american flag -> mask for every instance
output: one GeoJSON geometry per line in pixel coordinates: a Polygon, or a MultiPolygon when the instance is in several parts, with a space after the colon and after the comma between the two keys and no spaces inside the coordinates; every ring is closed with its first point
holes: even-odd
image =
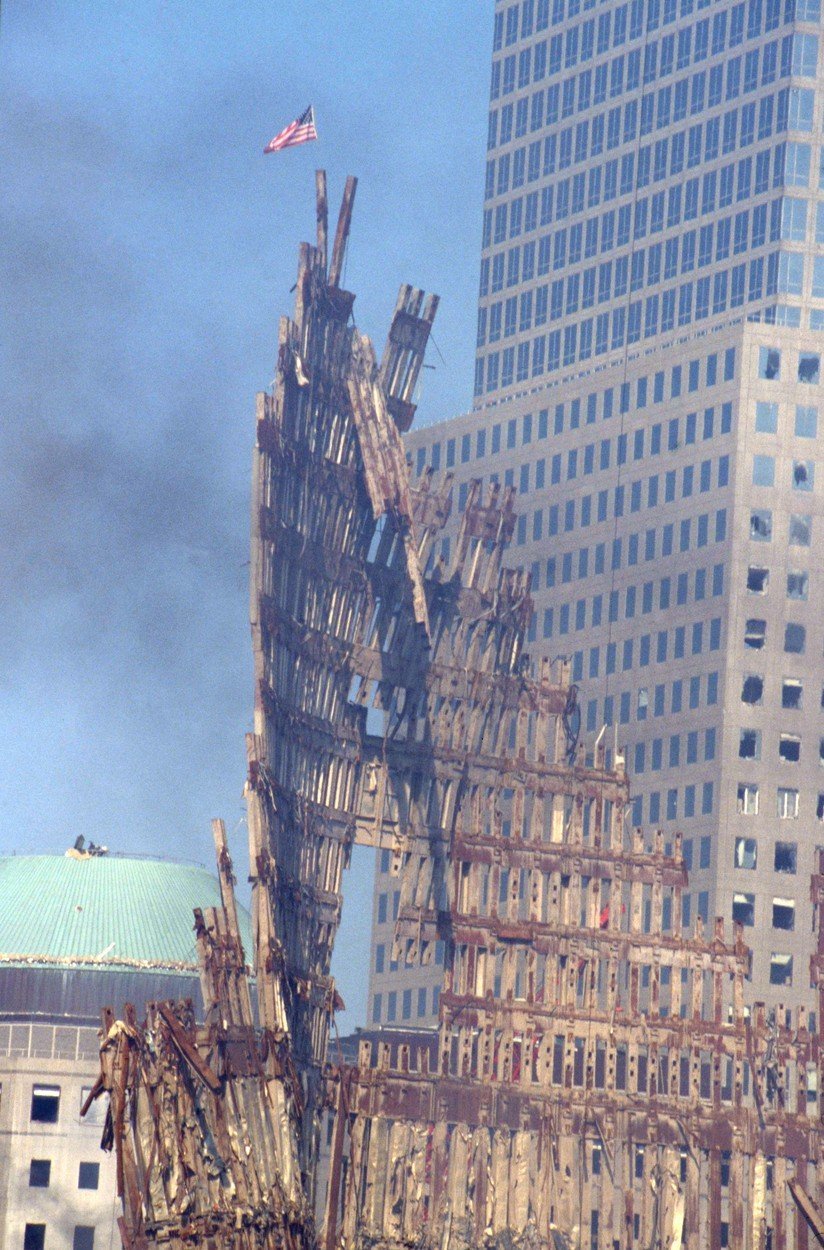
{"type": "Polygon", "coordinates": [[[279,151],[287,147],[298,145],[318,138],[315,126],[313,107],[311,103],[304,112],[276,135],[264,149],[264,154],[279,151]]]}

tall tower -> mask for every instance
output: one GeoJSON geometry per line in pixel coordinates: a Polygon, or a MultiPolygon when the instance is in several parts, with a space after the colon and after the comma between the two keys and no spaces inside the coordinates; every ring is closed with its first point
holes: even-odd
{"type": "Polygon", "coordinates": [[[691,879],[682,917],[741,919],[753,948],[752,993],[769,1002],[812,1002],[809,971],[812,921],[809,885],[824,812],[824,748],[822,578],[811,552],[824,536],[824,465],[816,466],[824,331],[824,201],[820,174],[824,97],[820,0],[632,0],[524,0],[496,4],[473,412],[409,435],[414,466],[454,471],[459,497],[471,479],[496,477],[518,488],[518,529],[508,558],[532,568],[532,653],[570,656],[582,706],[581,742],[585,751],[598,736],[624,752],[632,784],[634,822],[682,832],[691,879]]]}

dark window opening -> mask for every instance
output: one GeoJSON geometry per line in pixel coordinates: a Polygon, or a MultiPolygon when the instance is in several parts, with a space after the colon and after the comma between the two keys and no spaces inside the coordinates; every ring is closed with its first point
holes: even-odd
{"type": "Polygon", "coordinates": [[[772,513],[768,510],[760,509],[751,511],[750,528],[750,534],[751,538],[757,541],[770,541],[772,530],[772,513]]]}
{"type": "Polygon", "coordinates": [[[747,581],[747,590],[753,593],[764,593],[767,589],[769,578],[769,569],[752,566],[748,568],[747,581]]]}
{"type": "Polygon", "coordinates": [[[800,750],[801,742],[800,738],[785,734],[781,734],[779,742],[779,757],[786,762],[798,762],[800,758],[800,750]]]}
{"type": "Polygon", "coordinates": [[[57,1123],[59,1115],[60,1087],[40,1086],[33,1086],[30,1117],[32,1121],[43,1123],[57,1123]]]}
{"type": "Polygon", "coordinates": [[[795,904],[793,900],[777,898],[773,900],[773,907],[772,922],[773,928],[788,931],[794,931],[795,908],[795,904]]]}
{"type": "Polygon", "coordinates": [[[762,703],[764,682],[762,677],[758,675],[748,675],[744,677],[741,698],[742,702],[751,705],[759,705],[762,703]]]}
{"type": "Polygon", "coordinates": [[[93,1226],[87,1226],[77,1225],[74,1230],[72,1250],[94,1250],[94,1236],[95,1230],[93,1226]]]}
{"type": "Polygon", "coordinates": [[[749,759],[760,759],[760,731],[749,729],[742,729],[740,735],[739,754],[740,758],[749,759]]]}
{"type": "Polygon", "coordinates": [[[759,376],[768,380],[774,380],[780,377],[780,351],[777,349],[772,349],[761,347],[759,355],[759,376]]]}
{"type": "Polygon", "coordinates": [[[735,893],[733,897],[732,912],[732,921],[750,927],[755,924],[755,895],[750,893],[735,893]]]}
{"type": "Polygon", "coordinates": [[[99,1186],[99,1164],[95,1162],[81,1162],[79,1166],[78,1189],[97,1190],[99,1186]]]}
{"type": "Polygon", "coordinates": [[[795,679],[785,679],[782,685],[782,707],[785,709],[800,709],[802,705],[802,694],[803,690],[802,683],[795,679]]]}
{"type": "Polygon", "coordinates": [[[50,1174],[51,1160],[32,1159],[30,1163],[29,1182],[29,1187],[48,1187],[50,1183],[50,1174]]]}
{"type": "Polygon", "coordinates": [[[792,986],[793,964],[792,956],[780,954],[773,954],[771,958],[770,971],[770,984],[780,986],[792,986]]]}
{"type": "Polygon", "coordinates": [[[776,842],[775,846],[774,863],[774,871],[790,874],[796,874],[797,856],[797,844],[793,842],[776,842]]]}
{"type": "Polygon", "coordinates": [[[744,645],[750,649],[760,650],[764,647],[766,636],[766,621],[761,619],[751,618],[746,621],[744,639],[744,645]]]}
{"type": "Polygon", "coordinates": [[[807,353],[801,353],[799,357],[798,370],[798,380],[803,383],[810,384],[818,384],[820,376],[820,358],[817,354],[807,353]]]}
{"type": "Polygon", "coordinates": [[[32,1224],[26,1223],[24,1234],[23,1250],[44,1250],[46,1224],[32,1224]]]}

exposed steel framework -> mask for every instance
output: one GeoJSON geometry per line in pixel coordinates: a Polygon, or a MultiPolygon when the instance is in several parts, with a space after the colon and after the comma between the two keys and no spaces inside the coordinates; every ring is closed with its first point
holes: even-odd
{"type": "MultiPolygon", "coordinates": [[[[231,869],[222,824],[214,824],[224,906],[196,917],[207,1014],[199,1026],[186,1004],[158,1004],[144,1023],[105,1015],[99,1092],[111,1095],[104,1144],[117,1148],[124,1246],[295,1247],[522,1247],[606,1250],[796,1250],[823,1243],[819,1039],[802,1014],[743,1007],[749,958],[740,933],[681,931],[681,896],[687,881],[679,844],[628,827],[628,784],[620,755],[610,768],[600,743],[588,754],[574,733],[575,690],[564,662],[532,664],[522,648],[531,610],[528,576],[502,562],[514,525],[513,492],[472,486],[447,558],[439,541],[451,507],[450,476],[410,483],[401,438],[414,416],[413,395],[438,299],[402,287],[381,362],[350,320],[354,297],[339,287],[356,183],[348,179],[331,254],[327,256],[326,182],[318,173],[318,243],[301,245],[294,319],[281,321],[275,394],[259,396],[253,483],[251,607],[256,696],[247,785],[257,1007],[255,1014],[236,921],[231,869]],[[364,1042],[352,1068],[327,1066],[328,1033],[337,998],[329,966],[341,908],[341,877],[354,842],[389,849],[401,892],[394,958],[431,961],[436,939],[446,944],[437,1046],[364,1042]],[[334,1115],[326,1213],[319,1230],[311,1218],[322,1114],[334,1115]]],[[[822,932],[824,874],[812,882],[822,932]]],[[[824,945],[811,972],[824,982],[824,945]]]]}

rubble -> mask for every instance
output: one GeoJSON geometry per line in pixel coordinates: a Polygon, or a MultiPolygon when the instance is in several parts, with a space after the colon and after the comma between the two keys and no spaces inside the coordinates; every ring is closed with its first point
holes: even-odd
{"type": "MultiPolygon", "coordinates": [[[[100,1091],[111,1096],[104,1143],[117,1149],[124,1247],[334,1247],[649,1250],[787,1250],[823,1244],[819,1034],[802,1012],[745,1010],[743,986],[750,964],[740,928],[681,931],[681,896],[688,882],[679,841],[629,828],[627,773],[599,741],[589,752],[576,735],[576,693],[565,662],[533,664],[523,650],[531,609],[528,575],[503,564],[515,520],[513,491],[473,483],[449,553],[440,540],[452,506],[450,475],[410,483],[401,437],[414,415],[414,390],[438,300],[403,286],[381,360],[350,320],[354,297],[339,286],[356,185],[349,178],[328,264],[325,175],[318,173],[318,244],[301,246],[294,318],[280,324],[277,386],[259,398],[253,480],[251,602],[256,698],[247,787],[257,1017],[237,928],[230,861],[221,823],[214,826],[224,905],[196,917],[207,1018],[198,1026],[186,1004],[157,1004],[144,1024],[105,1016],[100,1091]],[[338,999],[329,966],[341,908],[341,876],[354,842],[391,850],[401,900],[393,958],[429,962],[440,939],[446,951],[437,1048],[363,1042],[355,1068],[327,1066],[328,1033],[338,999]],[[322,1113],[334,1108],[329,1190],[322,1229],[311,1220],[322,1113]]],[[[824,868],[812,884],[822,932],[824,868]]],[[[824,945],[812,973],[823,981],[824,945]]]]}

